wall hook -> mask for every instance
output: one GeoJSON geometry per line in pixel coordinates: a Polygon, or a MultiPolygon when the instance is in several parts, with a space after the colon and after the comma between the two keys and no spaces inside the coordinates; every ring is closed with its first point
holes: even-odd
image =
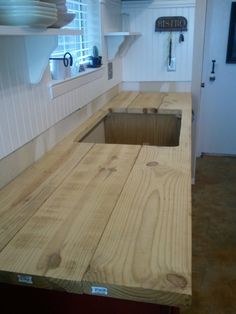
{"type": "Polygon", "coordinates": [[[179,37],[179,43],[185,42],[184,41],[184,36],[182,30],[181,31],[179,37]]]}

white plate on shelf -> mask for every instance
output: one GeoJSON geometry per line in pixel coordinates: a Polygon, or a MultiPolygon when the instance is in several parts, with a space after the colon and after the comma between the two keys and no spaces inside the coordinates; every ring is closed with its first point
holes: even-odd
{"type": "Polygon", "coordinates": [[[25,6],[16,8],[2,7],[0,4],[0,14],[5,14],[18,13],[16,12],[23,13],[27,13],[46,14],[50,15],[57,16],[57,10],[55,9],[40,7],[29,7],[25,6]]]}
{"type": "Polygon", "coordinates": [[[7,0],[9,1],[4,0],[0,0],[0,4],[1,6],[4,5],[11,6],[11,7],[15,5],[19,6],[23,6],[25,5],[30,6],[34,6],[45,7],[52,8],[56,9],[56,4],[52,3],[48,3],[39,1],[23,0],[22,1],[12,0],[7,0]]]}
{"type": "Polygon", "coordinates": [[[56,18],[57,20],[57,13],[48,12],[48,13],[44,11],[38,10],[16,10],[6,11],[2,12],[0,8],[0,14],[1,16],[5,15],[9,16],[14,15],[21,15],[23,14],[32,15],[34,14],[39,15],[37,14],[42,15],[56,18]]]}
{"type": "Polygon", "coordinates": [[[15,14],[0,14],[0,25],[9,25],[20,26],[41,27],[47,27],[53,24],[57,21],[57,17],[47,15],[43,14],[22,13],[17,13],[15,14]]]}
{"type": "Polygon", "coordinates": [[[55,7],[47,7],[36,5],[33,6],[29,5],[2,5],[0,2],[0,9],[3,10],[15,10],[22,9],[20,10],[25,9],[27,10],[32,9],[39,9],[43,11],[46,11],[57,12],[57,8],[55,7]]]}

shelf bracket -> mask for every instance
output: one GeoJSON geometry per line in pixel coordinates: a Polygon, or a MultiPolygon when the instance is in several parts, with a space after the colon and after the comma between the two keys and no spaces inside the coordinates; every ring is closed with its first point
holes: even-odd
{"type": "Polygon", "coordinates": [[[107,54],[108,60],[113,60],[119,53],[122,57],[125,54],[137,37],[141,35],[140,33],[119,32],[118,32],[113,32],[115,33],[108,33],[105,35],[107,39],[107,54]]]}
{"type": "Polygon", "coordinates": [[[108,60],[113,60],[116,56],[117,55],[120,48],[125,39],[125,36],[118,36],[116,37],[111,37],[107,38],[107,52],[108,60]]]}
{"type": "Polygon", "coordinates": [[[48,61],[51,54],[56,48],[58,44],[58,36],[24,36],[25,44],[29,74],[29,81],[31,84],[35,84],[39,83],[43,76],[44,72],[48,65],[48,61]]]}

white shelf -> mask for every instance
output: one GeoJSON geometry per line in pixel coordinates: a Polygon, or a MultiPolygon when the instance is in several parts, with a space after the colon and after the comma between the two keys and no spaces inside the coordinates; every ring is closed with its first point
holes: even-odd
{"type": "Polygon", "coordinates": [[[108,32],[104,34],[106,35],[104,36],[139,36],[142,34],[138,32],[108,32]]]}
{"type": "Polygon", "coordinates": [[[107,52],[108,60],[110,60],[114,59],[117,54],[124,55],[136,38],[142,34],[138,32],[108,32],[103,35],[107,38],[107,52]]]}
{"type": "Polygon", "coordinates": [[[48,36],[69,35],[81,35],[81,30],[74,29],[58,28],[36,28],[26,27],[12,26],[8,26],[0,25],[0,36],[48,36]]]}

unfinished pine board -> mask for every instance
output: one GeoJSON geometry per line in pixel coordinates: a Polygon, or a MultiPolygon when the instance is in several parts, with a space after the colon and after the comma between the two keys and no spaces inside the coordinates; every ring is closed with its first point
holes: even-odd
{"type": "Polygon", "coordinates": [[[0,281],[19,283],[24,283],[24,278],[30,278],[28,283],[34,286],[57,288],[72,292],[81,293],[81,280],[88,267],[105,227],[140,150],[139,146],[132,146],[103,145],[93,145],[93,147],[67,177],[66,179],[54,193],[40,208],[37,212],[16,235],[0,254],[0,281]]]}
{"type": "Polygon", "coordinates": [[[93,287],[105,287],[108,296],[113,297],[168,305],[187,306],[191,301],[191,157],[191,99],[188,94],[182,95],[168,95],[166,100],[160,106],[162,112],[179,109],[182,113],[182,121],[179,147],[154,147],[146,146],[142,147],[140,154],[131,172],[118,201],[84,278],[84,292],[92,295],[93,287]]]}
{"type": "Polygon", "coordinates": [[[145,93],[139,93],[139,95],[132,100],[132,102],[128,104],[126,108],[120,107],[115,108],[114,111],[117,112],[141,113],[157,113],[160,106],[163,103],[164,99],[168,94],[164,93],[147,93],[143,92],[145,93]]]}
{"type": "Polygon", "coordinates": [[[107,296],[168,305],[185,306],[189,304],[191,300],[191,202],[190,196],[191,190],[190,175],[180,171],[177,167],[166,166],[164,162],[160,162],[158,150],[153,150],[149,147],[143,147],[115,208],[89,267],[84,279],[85,292],[91,294],[93,286],[107,287],[107,296]]]}
{"type": "Polygon", "coordinates": [[[9,218],[5,211],[6,224],[1,225],[1,240],[5,230],[12,230],[0,252],[0,282],[16,283],[67,291],[103,295],[126,299],[178,306],[187,305],[191,299],[191,95],[179,93],[143,93],[139,94],[130,92],[121,94],[114,98],[82,125],[74,131],[55,149],[1,191],[0,196],[0,205],[9,210],[9,218]],[[74,141],[94,129],[111,111],[148,114],[174,114],[181,117],[181,127],[178,147],[169,147],[99,144],[80,144],[74,141]],[[48,187],[50,193],[44,198],[44,194],[48,187]]]}
{"type": "Polygon", "coordinates": [[[104,120],[105,130],[105,142],[108,143],[123,144],[144,145],[167,146],[179,146],[179,136],[181,123],[181,119],[173,115],[155,114],[117,113],[113,113],[106,116],[104,120]]]}
{"type": "Polygon", "coordinates": [[[91,148],[93,144],[78,144],[68,141],[64,141],[63,144],[59,144],[48,154],[29,168],[3,189],[0,192],[0,252],[14,236],[24,225],[30,217],[36,213],[39,208],[50,196],[62,182],[71,171],[91,148]]]}
{"type": "Polygon", "coordinates": [[[104,110],[114,111],[118,110],[124,110],[138,97],[139,93],[137,92],[122,92],[113,98],[105,105],[104,110]]]}

